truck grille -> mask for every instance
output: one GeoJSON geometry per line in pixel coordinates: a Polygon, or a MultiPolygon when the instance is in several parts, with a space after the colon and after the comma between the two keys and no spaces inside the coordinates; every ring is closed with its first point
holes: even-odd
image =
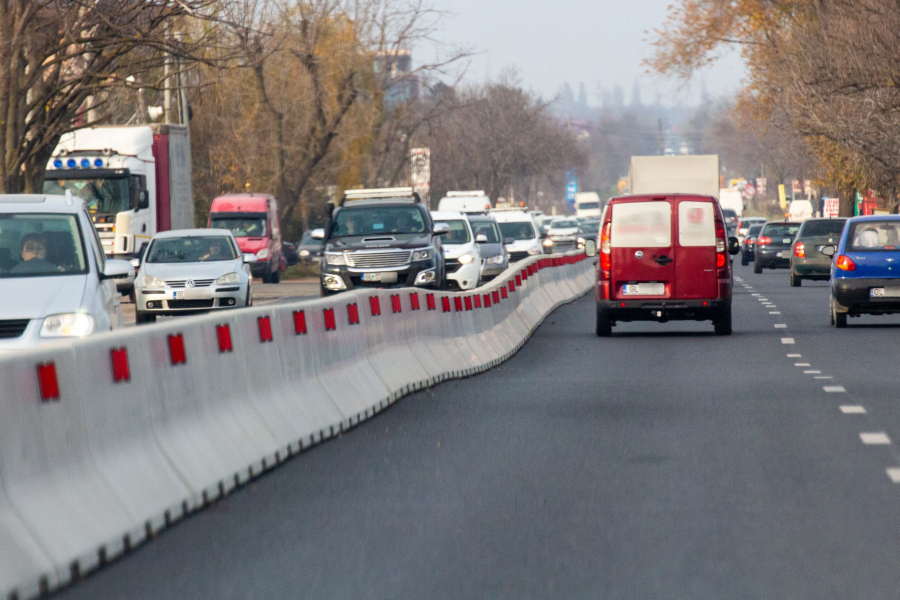
{"type": "Polygon", "coordinates": [[[28,319],[19,319],[17,320],[0,320],[0,339],[11,339],[20,337],[24,332],[28,325],[29,321],[28,319]]]}
{"type": "MultiPolygon", "coordinates": [[[[209,287],[215,281],[212,279],[195,279],[193,285],[194,289],[195,288],[209,287]]],[[[168,287],[175,288],[185,288],[187,280],[171,280],[165,282],[168,287]]]]}
{"type": "Polygon", "coordinates": [[[197,299],[193,300],[168,300],[168,307],[171,309],[195,309],[212,308],[214,300],[212,299],[197,299]]]}
{"type": "Polygon", "coordinates": [[[365,251],[345,253],[345,258],[348,266],[358,268],[372,269],[397,267],[404,266],[410,263],[411,255],[411,251],[407,250],[396,250],[392,251],[374,252],[365,251]]]}

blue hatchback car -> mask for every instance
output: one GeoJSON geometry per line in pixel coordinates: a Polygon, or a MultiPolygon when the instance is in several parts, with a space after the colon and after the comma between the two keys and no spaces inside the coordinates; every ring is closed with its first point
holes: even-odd
{"type": "Polygon", "coordinates": [[[828,246],[822,248],[823,253],[832,255],[830,316],[832,326],[846,328],[848,316],[858,316],[864,314],[878,315],[900,313],[900,215],[858,217],[847,220],[840,241],[836,248],[828,246]]]}

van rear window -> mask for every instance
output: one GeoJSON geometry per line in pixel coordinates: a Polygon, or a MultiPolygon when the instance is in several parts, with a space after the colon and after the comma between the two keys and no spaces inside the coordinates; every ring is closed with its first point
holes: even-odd
{"type": "Polygon", "coordinates": [[[671,232],[671,207],[669,203],[664,201],[638,202],[617,204],[613,207],[610,243],[612,247],[626,248],[668,247],[672,245],[671,232]]]}
{"type": "Polygon", "coordinates": [[[716,246],[714,205],[710,202],[698,202],[684,201],[679,204],[679,245],[685,247],[703,247],[716,246]]]}

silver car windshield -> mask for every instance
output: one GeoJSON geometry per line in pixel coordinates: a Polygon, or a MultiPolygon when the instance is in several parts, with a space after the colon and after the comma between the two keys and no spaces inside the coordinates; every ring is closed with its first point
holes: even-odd
{"type": "Polygon", "coordinates": [[[29,277],[40,277],[61,275],[82,274],[87,273],[87,264],[84,243],[76,217],[72,215],[38,213],[40,214],[0,214],[0,278],[29,277]]]}
{"type": "Polygon", "coordinates": [[[227,261],[236,260],[237,253],[228,237],[220,236],[198,236],[196,237],[166,238],[154,240],[147,253],[147,263],[181,263],[227,261]]]}

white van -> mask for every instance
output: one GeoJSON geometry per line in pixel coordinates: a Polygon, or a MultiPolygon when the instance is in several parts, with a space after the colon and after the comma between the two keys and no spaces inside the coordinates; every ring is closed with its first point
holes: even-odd
{"type": "Polygon", "coordinates": [[[465,213],[437,211],[430,214],[435,224],[447,224],[449,231],[441,236],[441,245],[443,249],[445,264],[445,283],[449,289],[471,290],[479,286],[481,277],[482,259],[480,248],[478,242],[487,242],[487,237],[483,234],[476,238],[465,213]]]}
{"type": "Polygon", "coordinates": [[[475,191],[449,191],[446,196],[439,201],[438,207],[438,211],[445,212],[480,213],[485,213],[492,209],[490,199],[482,189],[475,191]]]}
{"type": "Polygon", "coordinates": [[[531,213],[522,208],[514,209],[495,209],[490,212],[497,221],[505,241],[512,240],[507,245],[509,252],[509,262],[512,263],[533,256],[543,254],[539,227],[531,213]]]}
{"type": "Polygon", "coordinates": [[[594,192],[580,192],[575,194],[575,216],[591,219],[599,219],[601,216],[600,196],[594,192]]]}

